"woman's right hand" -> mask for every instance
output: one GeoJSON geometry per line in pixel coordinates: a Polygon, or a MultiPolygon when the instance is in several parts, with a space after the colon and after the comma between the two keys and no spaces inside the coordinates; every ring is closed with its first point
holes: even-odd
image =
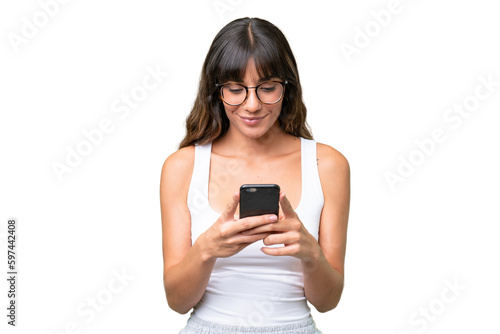
{"type": "Polygon", "coordinates": [[[252,235],[244,235],[240,232],[260,226],[274,223],[278,220],[277,216],[273,214],[249,217],[241,219],[235,220],[234,215],[239,202],[239,192],[236,192],[216,222],[206,231],[201,236],[201,247],[203,256],[206,260],[227,257],[236,254],[249,245],[265,238],[272,233],[268,232],[252,235]]]}

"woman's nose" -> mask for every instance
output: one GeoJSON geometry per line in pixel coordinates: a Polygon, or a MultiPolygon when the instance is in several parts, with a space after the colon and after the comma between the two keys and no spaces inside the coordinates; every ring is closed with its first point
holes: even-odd
{"type": "Polygon", "coordinates": [[[260,110],[262,105],[261,101],[258,99],[257,94],[255,89],[249,89],[248,91],[248,95],[246,100],[244,103],[244,107],[247,111],[252,112],[254,112],[260,110]]]}

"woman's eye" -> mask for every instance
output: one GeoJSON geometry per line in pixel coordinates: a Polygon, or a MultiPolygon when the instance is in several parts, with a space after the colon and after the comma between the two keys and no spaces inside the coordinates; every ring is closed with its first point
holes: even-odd
{"type": "Polygon", "coordinates": [[[229,92],[232,94],[238,94],[242,92],[244,90],[242,89],[229,89],[229,92]]]}
{"type": "Polygon", "coordinates": [[[272,86],[268,87],[260,87],[260,91],[264,92],[265,93],[273,92],[275,90],[275,86],[272,86]]]}

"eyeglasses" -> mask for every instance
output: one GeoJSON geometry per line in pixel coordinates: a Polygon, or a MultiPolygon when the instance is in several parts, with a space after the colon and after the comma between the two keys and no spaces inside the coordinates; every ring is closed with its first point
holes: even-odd
{"type": "Polygon", "coordinates": [[[255,89],[257,97],[263,104],[274,104],[279,102],[282,98],[284,94],[285,86],[289,81],[280,82],[282,81],[269,81],[260,84],[254,87],[249,87],[239,84],[234,83],[216,84],[216,87],[220,88],[220,97],[227,105],[236,106],[243,104],[246,100],[248,96],[248,89],[255,89]]]}

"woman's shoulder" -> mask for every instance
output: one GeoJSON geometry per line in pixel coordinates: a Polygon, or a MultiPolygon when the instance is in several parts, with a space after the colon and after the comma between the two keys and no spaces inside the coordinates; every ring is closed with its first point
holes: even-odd
{"type": "Polygon", "coordinates": [[[167,157],[164,163],[164,167],[167,166],[167,168],[185,168],[194,163],[195,148],[194,144],[190,146],[184,147],[174,152],[167,157]]]}
{"type": "Polygon", "coordinates": [[[320,143],[317,143],[317,159],[318,171],[325,201],[329,201],[333,200],[337,203],[348,203],[348,201],[350,190],[350,166],[345,156],[336,149],[328,145],[320,143]]]}
{"type": "Polygon", "coordinates": [[[321,174],[322,171],[327,173],[334,172],[349,173],[349,164],[347,158],[340,152],[336,149],[329,145],[317,142],[317,157],[318,167],[321,174]]]}
{"type": "Polygon", "coordinates": [[[161,178],[161,184],[167,183],[176,187],[187,188],[183,186],[185,186],[189,183],[193,169],[194,164],[195,152],[195,146],[187,146],[176,151],[167,157],[162,167],[161,178]]]}

